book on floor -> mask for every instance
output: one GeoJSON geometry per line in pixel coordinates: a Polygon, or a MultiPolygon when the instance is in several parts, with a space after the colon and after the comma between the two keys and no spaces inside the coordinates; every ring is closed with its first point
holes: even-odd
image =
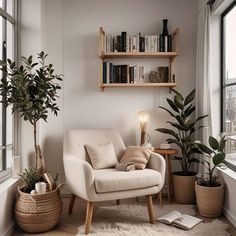
{"type": "Polygon", "coordinates": [[[189,230],[191,229],[198,224],[203,221],[203,220],[196,217],[191,216],[186,214],[182,214],[179,212],[175,210],[169,213],[158,218],[157,219],[159,222],[174,226],[187,230],[189,230]]]}

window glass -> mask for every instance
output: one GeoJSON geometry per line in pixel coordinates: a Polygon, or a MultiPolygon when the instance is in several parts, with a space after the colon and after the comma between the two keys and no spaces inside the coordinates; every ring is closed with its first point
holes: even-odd
{"type": "Polygon", "coordinates": [[[6,3],[7,13],[10,13],[8,14],[13,15],[13,0],[7,0],[6,3]]]}
{"type": "Polygon", "coordinates": [[[235,4],[232,5],[223,13],[222,18],[222,24],[223,28],[222,29],[223,38],[222,45],[223,52],[222,57],[222,66],[223,74],[222,82],[223,80],[222,87],[222,99],[223,97],[222,106],[222,119],[223,117],[222,124],[223,132],[227,132],[228,140],[226,144],[226,160],[232,164],[236,166],[236,67],[235,63],[236,45],[236,33],[235,29],[236,21],[236,9],[235,4]],[[233,161],[231,160],[234,155],[233,161]]]}
{"type": "MultiPolygon", "coordinates": [[[[12,161],[11,161],[13,154],[13,117],[11,107],[6,108],[0,102],[0,181],[10,172],[11,166],[12,161]]],[[[6,15],[4,19],[0,11],[0,59],[4,61],[8,58],[14,61],[14,32],[15,22],[11,23],[12,19],[9,15],[6,15]]],[[[4,0],[0,2],[0,7],[8,13],[11,14],[13,13],[13,6],[14,0],[4,0]]],[[[0,70],[0,79],[4,79],[7,80],[7,76],[0,70]]],[[[4,100],[4,97],[0,97],[0,100],[4,100]]]]}

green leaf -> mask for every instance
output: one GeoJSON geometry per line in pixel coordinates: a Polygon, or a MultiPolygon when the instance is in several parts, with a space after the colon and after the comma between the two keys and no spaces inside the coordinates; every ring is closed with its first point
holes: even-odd
{"type": "Polygon", "coordinates": [[[191,91],[189,95],[185,98],[184,104],[185,106],[191,102],[192,102],[195,97],[195,89],[191,91]]]}
{"type": "Polygon", "coordinates": [[[171,89],[172,93],[173,92],[178,96],[179,96],[181,101],[185,100],[184,99],[182,95],[180,94],[182,93],[180,93],[174,89],[171,89]]]}
{"type": "Polygon", "coordinates": [[[217,150],[218,150],[219,144],[217,140],[213,137],[211,136],[209,136],[209,144],[212,149],[217,150]]]}
{"type": "Polygon", "coordinates": [[[158,107],[166,111],[173,117],[175,117],[175,115],[170,111],[166,108],[161,106],[158,107]]]}
{"type": "Polygon", "coordinates": [[[182,110],[184,109],[184,106],[182,102],[181,101],[181,96],[180,98],[177,94],[174,98],[174,102],[177,107],[182,110]]]}
{"type": "Polygon", "coordinates": [[[178,129],[179,130],[185,130],[184,127],[178,124],[173,122],[168,121],[165,123],[168,123],[172,126],[178,129]]]}
{"type": "Polygon", "coordinates": [[[177,134],[172,130],[164,128],[159,128],[155,130],[162,133],[168,134],[175,137],[175,138],[179,140],[178,134],[177,134]]]}
{"type": "Polygon", "coordinates": [[[205,145],[200,143],[198,144],[197,145],[202,152],[207,154],[211,155],[213,151],[205,145]]]}
{"type": "Polygon", "coordinates": [[[175,111],[179,113],[179,109],[178,108],[173,101],[168,98],[166,99],[171,108],[175,111]]]}
{"type": "Polygon", "coordinates": [[[225,158],[225,155],[221,153],[217,153],[213,158],[213,162],[215,166],[216,164],[216,166],[223,162],[225,158]]]}
{"type": "Polygon", "coordinates": [[[223,137],[222,137],[219,143],[218,151],[220,152],[224,152],[223,151],[225,147],[225,144],[227,140],[225,136],[223,137]]]}
{"type": "Polygon", "coordinates": [[[191,163],[199,163],[200,161],[199,160],[195,158],[192,158],[188,161],[191,163]]]}
{"type": "Polygon", "coordinates": [[[184,112],[184,113],[186,116],[187,117],[191,115],[195,110],[195,106],[190,105],[184,112]]]}
{"type": "Polygon", "coordinates": [[[178,140],[169,138],[165,140],[167,141],[167,142],[171,144],[172,143],[173,143],[180,147],[181,149],[182,146],[180,142],[178,140]]]}
{"type": "Polygon", "coordinates": [[[204,115],[199,117],[196,119],[196,123],[197,122],[207,117],[209,115],[204,115]]]}

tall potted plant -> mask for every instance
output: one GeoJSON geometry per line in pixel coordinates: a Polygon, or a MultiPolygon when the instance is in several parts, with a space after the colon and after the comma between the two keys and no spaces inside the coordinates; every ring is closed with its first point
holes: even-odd
{"type": "Polygon", "coordinates": [[[224,135],[219,141],[212,136],[210,136],[208,141],[209,143],[209,147],[201,143],[197,144],[199,148],[205,155],[205,160],[201,163],[205,166],[206,172],[206,178],[200,178],[195,182],[196,199],[199,211],[202,216],[209,217],[217,217],[221,215],[222,210],[223,206],[224,194],[224,185],[218,181],[217,182],[217,177],[214,173],[216,167],[220,165],[224,161],[225,157],[224,149],[226,141],[226,137],[224,135]]]}
{"type": "Polygon", "coordinates": [[[17,224],[24,230],[30,232],[40,232],[45,231],[55,226],[58,221],[62,207],[62,203],[58,191],[58,186],[55,186],[49,173],[45,169],[44,159],[37,141],[37,123],[41,120],[47,121],[48,111],[52,111],[54,115],[57,115],[59,108],[56,102],[58,96],[58,92],[61,88],[57,81],[62,81],[62,75],[55,74],[52,64],[46,64],[46,60],[47,54],[40,52],[37,57],[38,61],[33,61],[33,56],[29,56],[28,58],[22,57],[22,64],[19,68],[15,63],[8,59],[6,62],[0,60],[0,68],[2,71],[3,77],[0,84],[0,94],[2,97],[1,103],[6,107],[11,105],[13,113],[17,112],[24,120],[29,122],[33,127],[33,135],[35,155],[35,167],[25,171],[21,176],[25,182],[25,186],[18,189],[19,194],[16,203],[15,211],[17,224]],[[49,189],[52,192],[42,195],[31,195],[30,193],[34,185],[37,181],[43,181],[48,183],[49,189]],[[49,214],[51,216],[50,223],[48,218],[49,214]]]}
{"type": "Polygon", "coordinates": [[[193,114],[195,110],[194,102],[195,94],[195,90],[192,91],[184,98],[181,93],[173,89],[172,90],[175,95],[172,101],[169,97],[166,99],[171,109],[171,110],[160,106],[160,108],[166,111],[172,117],[174,121],[166,121],[173,129],[161,128],[155,130],[172,136],[165,141],[175,144],[179,147],[181,152],[181,156],[175,156],[175,159],[179,161],[181,167],[181,171],[175,172],[173,174],[173,184],[175,201],[179,203],[193,203],[195,200],[195,195],[194,186],[196,179],[196,172],[192,171],[192,164],[198,162],[198,159],[196,159],[194,154],[199,154],[201,152],[195,142],[195,138],[194,136],[196,131],[203,127],[199,125],[199,121],[208,116],[206,115],[200,116],[194,119],[193,114]]]}

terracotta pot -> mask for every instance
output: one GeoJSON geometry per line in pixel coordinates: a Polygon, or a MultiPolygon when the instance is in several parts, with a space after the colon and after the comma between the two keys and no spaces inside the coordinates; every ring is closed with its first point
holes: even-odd
{"type": "Polygon", "coordinates": [[[196,173],[194,172],[190,172],[191,175],[187,176],[182,175],[181,176],[182,172],[174,172],[172,175],[173,181],[173,185],[175,202],[183,204],[191,204],[195,203],[195,192],[194,187],[196,179],[196,173]]]}
{"type": "Polygon", "coordinates": [[[199,211],[200,215],[207,217],[218,217],[221,215],[223,207],[224,195],[224,188],[223,184],[219,184],[221,185],[217,187],[208,187],[200,185],[196,182],[195,184],[196,198],[197,204],[199,211]]]}

